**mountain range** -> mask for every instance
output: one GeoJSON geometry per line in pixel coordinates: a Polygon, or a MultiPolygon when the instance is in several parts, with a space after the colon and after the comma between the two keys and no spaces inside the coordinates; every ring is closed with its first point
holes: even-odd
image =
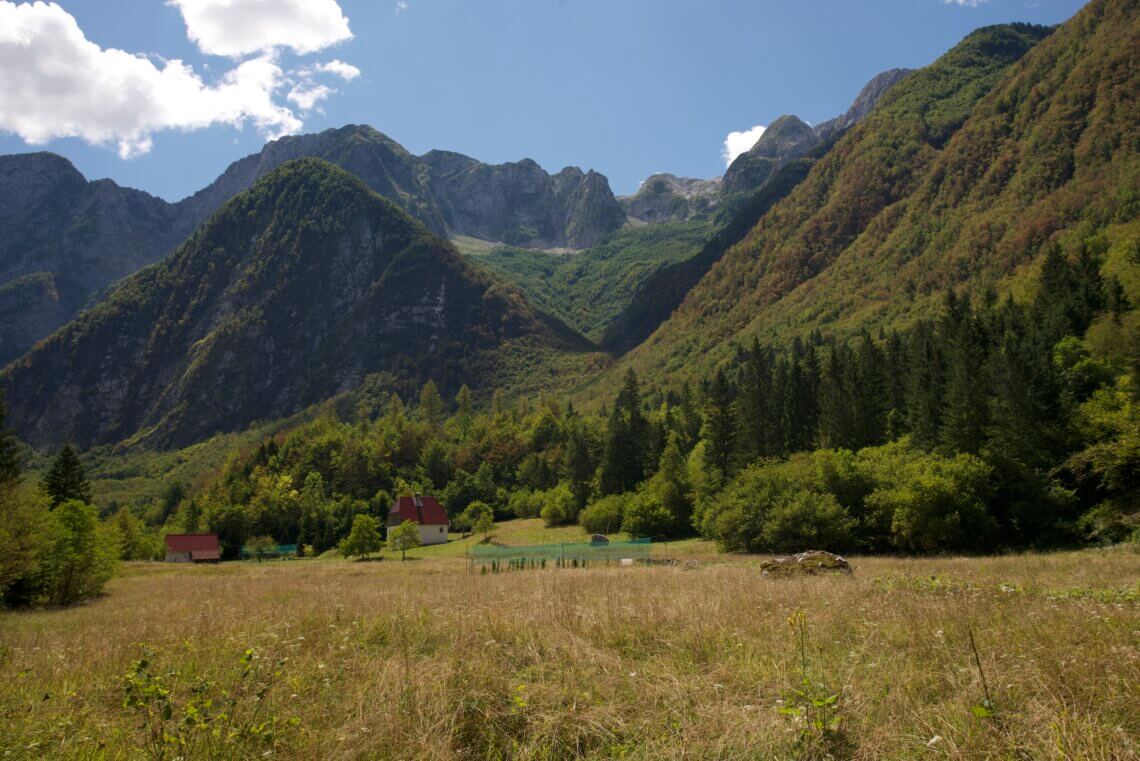
{"type": "Polygon", "coordinates": [[[106,181],[88,182],[63,159],[47,154],[0,158],[0,185],[13,200],[0,209],[0,347],[9,365],[1,378],[19,432],[33,445],[134,443],[171,448],[297,412],[377,378],[396,391],[433,379],[448,393],[466,382],[483,399],[496,387],[519,395],[538,388],[569,391],[588,404],[604,398],[629,367],[660,388],[703,377],[754,338],[784,344],[820,331],[832,334],[905,326],[931,313],[946,291],[1014,293],[1052,245],[1136,246],[1140,188],[1136,124],[1140,122],[1140,28],[1134,0],[1095,0],[1058,29],[1011,23],[977,30],[925,69],[885,71],[867,85],[844,116],[814,127],[793,116],[781,117],[716,180],[653,175],[634,196],[615,198],[602,174],[569,168],[551,176],[531,160],[495,166],[439,150],[417,157],[370,127],[356,126],[279,140],[230,166],[211,186],[174,205],[106,181]]]}

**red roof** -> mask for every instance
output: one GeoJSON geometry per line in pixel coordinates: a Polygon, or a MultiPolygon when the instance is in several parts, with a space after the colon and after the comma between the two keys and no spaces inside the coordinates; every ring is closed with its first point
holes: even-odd
{"type": "Polygon", "coordinates": [[[165,537],[166,549],[171,552],[182,553],[189,552],[202,559],[209,559],[209,552],[217,557],[220,552],[219,542],[216,534],[172,534],[165,537]]]}
{"type": "Polygon", "coordinates": [[[429,496],[401,496],[391,506],[388,519],[388,526],[397,525],[406,520],[423,525],[447,525],[449,521],[445,511],[436,498],[429,496]]]}

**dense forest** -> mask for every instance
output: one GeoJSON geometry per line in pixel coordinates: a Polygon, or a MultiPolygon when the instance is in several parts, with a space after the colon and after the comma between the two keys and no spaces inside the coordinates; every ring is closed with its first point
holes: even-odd
{"type": "MultiPolygon", "coordinates": [[[[645,388],[631,370],[614,398],[590,414],[548,395],[508,403],[497,393],[489,409],[477,410],[466,387],[449,403],[430,381],[413,400],[391,393],[376,376],[346,402],[307,423],[232,455],[220,470],[196,489],[174,483],[161,500],[104,516],[122,558],[150,557],[159,551],[159,533],[217,531],[227,556],[235,558],[254,537],[299,544],[314,555],[337,549],[359,514],[383,520],[394,495],[420,492],[438,495],[458,529],[487,504],[496,518],[541,517],[550,525],[579,523],[585,531],[659,538],[704,536],[733,551],[783,551],[814,547],[853,552],[975,552],[1117,541],[1134,537],[1140,454],[1136,346],[1101,352],[1096,333],[1117,330],[1132,308],[1118,279],[1101,274],[1104,243],[1094,240],[1070,253],[1053,246],[1043,259],[1032,296],[1022,301],[989,295],[973,300],[947,291],[938,317],[902,331],[865,333],[846,341],[819,335],[778,348],[754,342],[695,387],[645,388]]],[[[51,512],[50,479],[3,492],[25,514],[51,512]]],[[[52,471],[75,455],[65,448],[52,471]]],[[[84,500],[81,486],[62,498],[84,500]]]]}

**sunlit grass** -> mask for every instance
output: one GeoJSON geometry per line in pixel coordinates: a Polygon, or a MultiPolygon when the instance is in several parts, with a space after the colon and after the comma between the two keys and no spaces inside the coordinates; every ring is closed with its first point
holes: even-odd
{"type": "MultiPolygon", "coordinates": [[[[1140,583],[1140,555],[1133,549],[979,558],[912,559],[853,558],[853,576],[776,581],[760,576],[754,557],[710,556],[696,567],[649,567],[468,573],[454,543],[414,561],[233,563],[209,568],[130,563],[103,598],[74,609],[8,613],[0,616],[0,746],[13,758],[139,758],[144,722],[138,709],[124,709],[123,679],[145,644],[153,650],[150,667],[172,691],[172,735],[197,737],[179,719],[194,694],[231,696],[238,710],[274,723],[272,737],[232,741],[230,757],[317,758],[788,758],[811,753],[796,718],[779,712],[801,680],[798,640],[787,619],[803,610],[808,674],[814,694],[833,694],[843,742],[836,752],[854,758],[1131,758],[1137,753],[1140,613],[1134,593],[1140,583]],[[972,627],[995,708],[992,719],[973,715],[984,694],[967,638],[972,627]],[[243,677],[240,659],[248,647],[256,653],[252,675],[243,677]],[[255,684],[268,689],[255,706],[255,684]]],[[[518,521],[499,530],[529,541],[568,531],[518,521]]]]}

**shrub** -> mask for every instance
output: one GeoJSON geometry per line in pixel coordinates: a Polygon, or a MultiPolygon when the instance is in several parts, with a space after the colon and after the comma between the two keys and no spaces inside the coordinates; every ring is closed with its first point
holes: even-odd
{"type": "Polygon", "coordinates": [[[543,505],[542,493],[524,489],[511,494],[508,503],[508,511],[519,518],[540,518],[543,505]]]}
{"type": "Polygon", "coordinates": [[[974,456],[962,454],[951,459],[930,455],[914,459],[897,468],[892,477],[893,484],[887,485],[868,496],[866,501],[869,512],[879,515],[882,522],[889,519],[892,542],[896,549],[911,552],[931,552],[973,549],[983,546],[995,527],[993,519],[987,514],[983,498],[990,471],[990,467],[974,456]]]}
{"type": "Polygon", "coordinates": [[[622,494],[604,497],[588,507],[580,514],[579,521],[586,532],[591,533],[608,534],[615,533],[621,530],[626,504],[629,499],[629,495],[622,494]]]}
{"type": "Polygon", "coordinates": [[[39,570],[44,597],[54,605],[67,605],[99,593],[116,569],[120,550],[115,532],[108,527],[99,524],[95,507],[77,500],[66,500],[48,514],[48,540],[39,570]]]}
{"type": "Polygon", "coordinates": [[[573,523],[578,519],[578,503],[567,484],[562,483],[552,489],[541,493],[543,501],[543,507],[540,514],[548,526],[563,525],[573,523]]]}
{"type": "Polygon", "coordinates": [[[832,551],[847,550],[851,545],[855,522],[848,513],[832,494],[806,491],[789,492],[769,510],[763,521],[762,535],[766,548],[778,552],[797,552],[810,549],[820,549],[832,551]]]}
{"type": "MultiPolygon", "coordinates": [[[[378,519],[368,514],[357,514],[353,519],[352,527],[350,533],[342,542],[340,546],[341,554],[346,557],[357,556],[362,558],[373,552],[379,551],[383,543],[378,519]]],[[[418,526],[416,530],[418,539],[418,526]]]]}
{"type": "Polygon", "coordinates": [[[656,537],[673,535],[676,529],[674,514],[651,492],[641,492],[632,497],[627,504],[621,530],[633,537],[656,537]]]}

